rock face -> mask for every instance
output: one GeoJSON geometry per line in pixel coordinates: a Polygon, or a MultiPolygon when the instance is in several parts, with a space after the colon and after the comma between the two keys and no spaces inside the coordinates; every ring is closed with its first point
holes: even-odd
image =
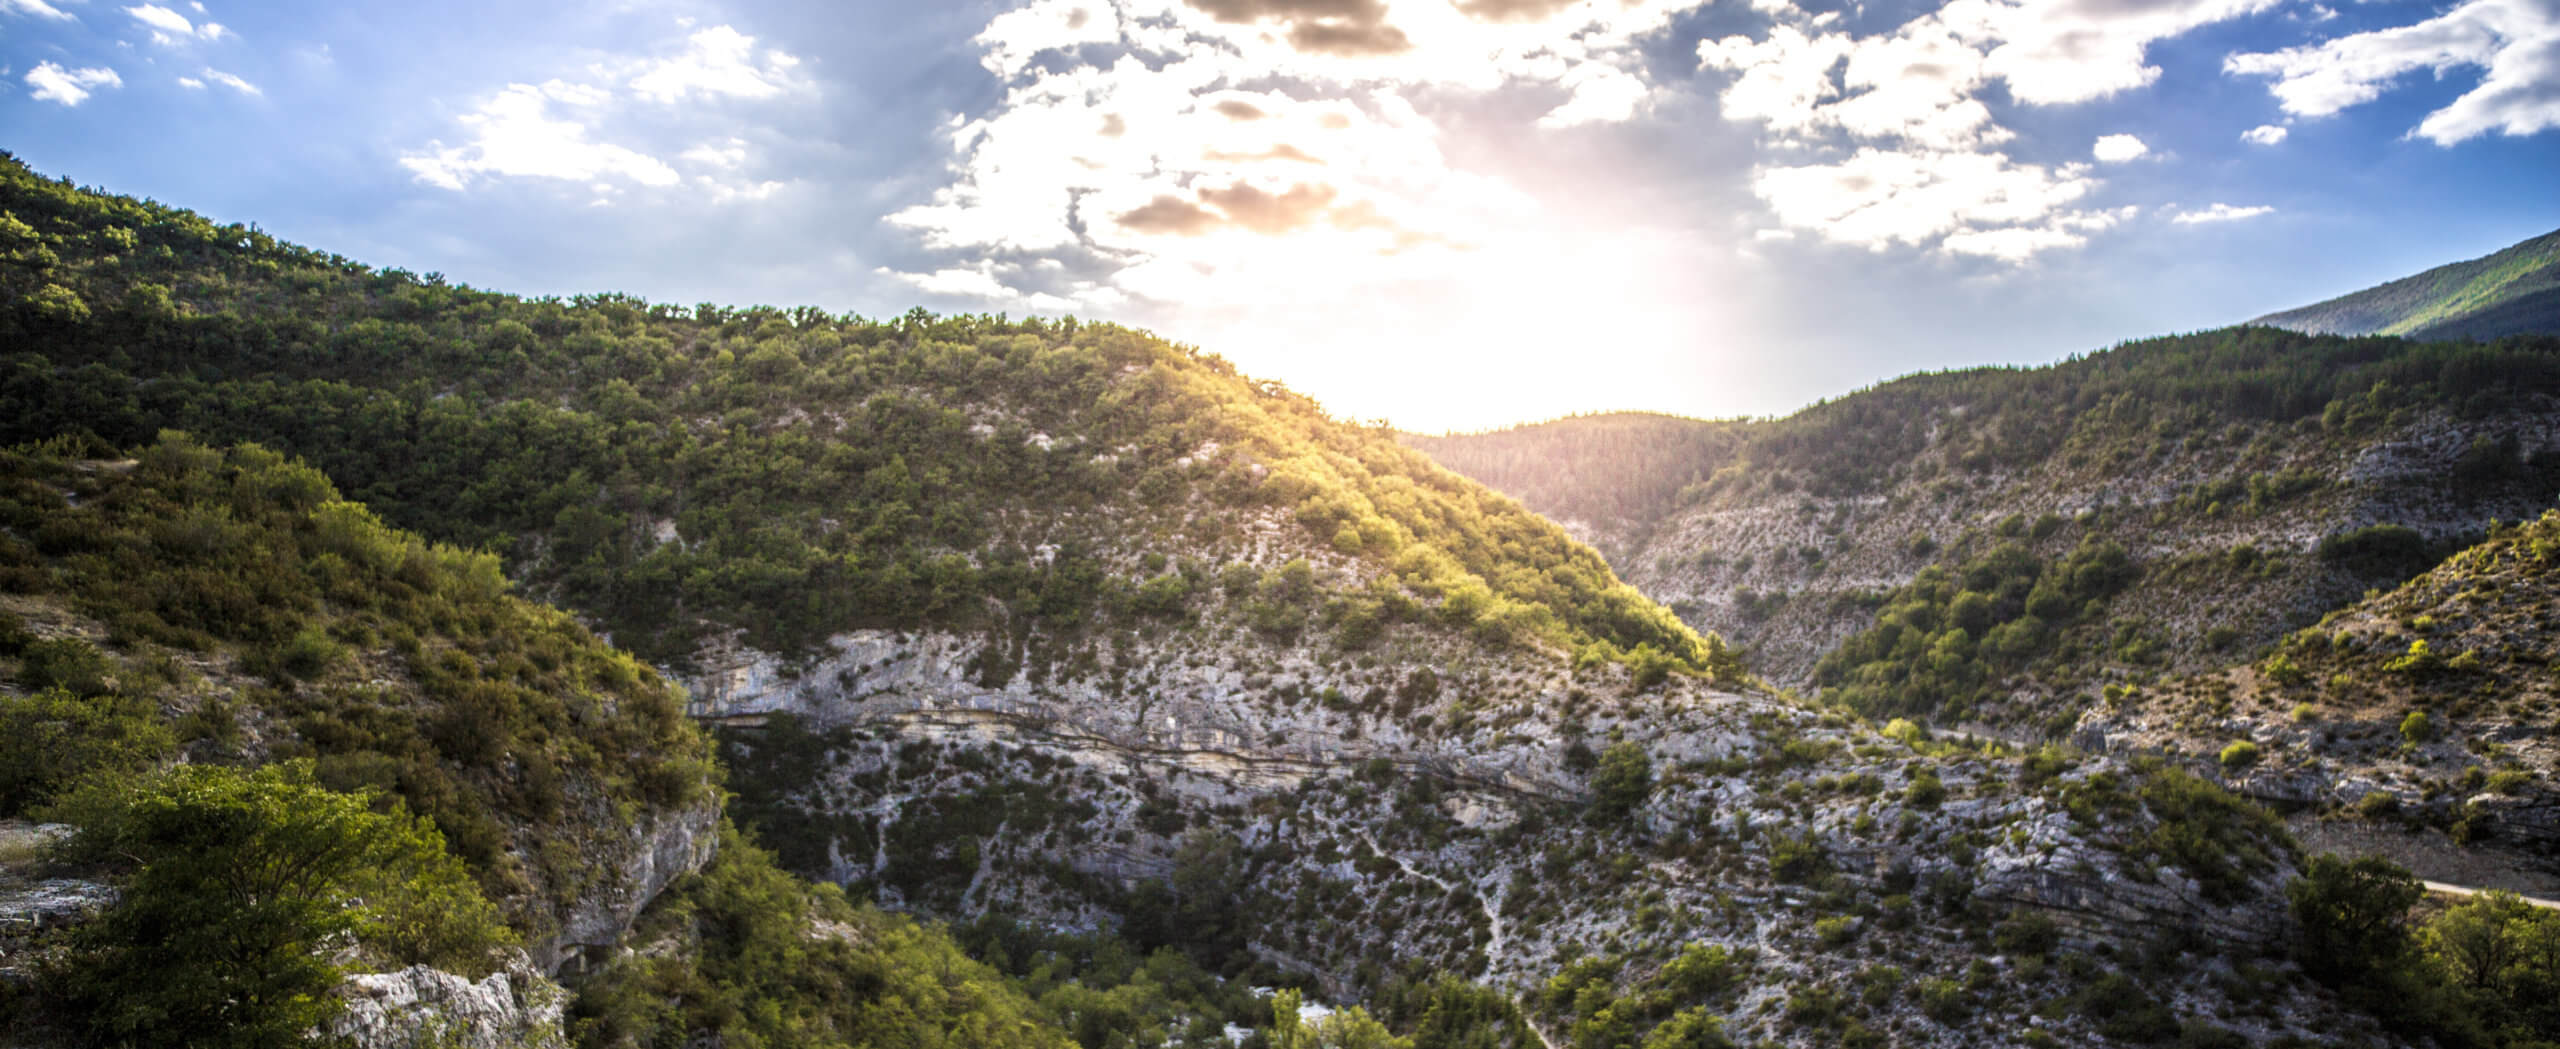
{"type": "Polygon", "coordinates": [[[324,1034],[347,1039],[358,1049],[556,1049],[567,1044],[561,1023],[568,993],[536,970],[528,956],[515,952],[504,969],[477,980],[421,965],[393,972],[349,976],[341,990],[347,1001],[345,1010],[327,1025],[324,1034]]]}
{"type": "Polygon", "coordinates": [[[721,807],[715,799],[682,808],[653,811],[618,838],[585,844],[605,855],[598,867],[608,873],[608,881],[576,899],[557,936],[534,946],[533,960],[549,973],[619,947],[642,910],[680,876],[702,869],[716,852],[721,807]]]}
{"type": "MultiPolygon", "coordinates": [[[[1869,952],[1957,972],[1979,955],[1955,927],[2016,911],[2048,913],[2074,942],[2123,948],[2166,930],[2196,930],[2219,944],[2272,944],[2284,926],[2278,885],[2292,870],[2279,842],[2259,841],[2238,882],[2213,892],[2142,843],[2157,818],[2117,784],[2125,770],[2099,758],[2022,783],[2014,757],[1901,738],[1770,696],[1714,691],[1682,678],[1640,693],[1620,666],[1577,669],[1550,654],[1494,650],[1404,625],[1357,654],[1274,641],[1213,619],[1061,657],[1049,673],[985,681],[984,638],[949,634],[849,633],[799,673],[753,652],[716,653],[692,688],[694,715],[718,723],[745,813],[790,812],[764,839],[801,872],[859,886],[885,903],[952,918],[990,912],[1070,928],[1171,922],[1356,998],[1382,974],[1414,963],[1512,987],[1538,983],[1576,955],[1603,949],[1641,960],[1697,942],[1749,951],[1767,996],[1736,1007],[1736,1026],[1778,1041],[1823,1037],[1784,1025],[1785,988],[1836,982],[1842,900],[1888,901],[1856,924],[1869,952]],[[1595,754],[1620,742],[1648,755],[1653,787],[1621,814],[1595,808],[1595,754]],[[2075,815],[2073,791],[2116,798],[2100,816],[2075,815]],[[1242,902],[1194,912],[1185,901],[1206,890],[1242,902]],[[1244,928],[1208,929],[1219,913],[1251,915],[1244,928]]],[[[1953,1030],[1909,1033],[1905,1044],[1967,1044],[1953,1030]]]]}
{"type": "MultiPolygon", "coordinates": [[[[2478,436],[2513,437],[2523,459],[2560,448],[2560,413],[2481,419],[2422,418],[2364,442],[2336,443],[2284,427],[2174,443],[2132,475],[2060,458],[1976,475],[1953,464],[1954,450],[1923,449],[1913,461],[1934,466],[1938,481],[1909,480],[1878,493],[1844,497],[1756,488],[1720,493],[1603,549],[1625,551],[1612,567],[1640,590],[1680,612],[1687,621],[1747,646],[1754,669],[1785,685],[1807,686],[1819,657],[1873,620],[1872,608],[1859,598],[1898,586],[1974,533],[1988,534],[2002,518],[2056,515],[2067,521],[2097,509],[2090,534],[2120,543],[2146,568],[2250,546],[2266,559],[2264,568],[2203,595],[2193,581],[2155,572],[2109,607],[2109,620],[2153,625],[2173,667],[2202,670],[2224,658],[2205,638],[2220,626],[2238,632],[2227,644],[2244,651],[2353,598],[2371,584],[2321,564],[2312,554],[2323,536],[2378,523],[2405,524],[2436,540],[2471,534],[2493,517],[2511,520],[2540,513],[2545,493],[2535,490],[2462,491],[2454,467],[2478,436]],[[2247,509],[2194,497],[2218,482],[2289,474],[2318,479],[2318,487],[2247,509]]],[[[2040,547],[2051,557],[2083,537],[2074,526],[2040,547]]]]}

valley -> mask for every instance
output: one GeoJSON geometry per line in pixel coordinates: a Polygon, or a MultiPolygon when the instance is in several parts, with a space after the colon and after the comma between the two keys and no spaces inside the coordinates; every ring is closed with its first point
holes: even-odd
{"type": "Polygon", "coordinates": [[[166,206],[49,180],[12,159],[0,171],[0,713],[2,734],[0,1045],[275,1044],[318,1032],[365,1045],[938,1045],[1686,1049],[1735,1045],[2532,1044],[2560,923],[2504,894],[2423,905],[2409,872],[2327,858],[2274,812],[2426,836],[2543,892],[2553,799],[2546,572],[2560,488],[2560,339],[2430,343],[2242,328],[2131,343],[2050,367],[1912,376],[1771,421],[1592,416],[1474,437],[1416,438],[1348,420],[1210,354],[1112,324],[914,312],[890,320],[601,296],[529,299],[351,261],[166,206]],[[243,842],[317,843],[300,911],[185,880],[243,842]],[[2520,946],[2483,970],[2447,944],[2484,921],[2520,946]],[[1341,1007],[1309,1021],[1250,987],[1288,987],[1341,1007]]]}

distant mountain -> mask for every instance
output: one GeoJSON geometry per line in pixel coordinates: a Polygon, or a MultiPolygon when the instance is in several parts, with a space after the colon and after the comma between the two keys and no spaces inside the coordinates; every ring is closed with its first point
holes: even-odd
{"type": "Polygon", "coordinates": [[[2482,258],[2451,264],[2313,305],[2263,316],[2250,323],[2320,334],[2386,334],[2430,339],[2491,338],[2507,334],[2560,332],[2560,230],[2522,242],[2482,258]]]}
{"type": "Polygon", "coordinates": [[[1619,575],[1693,624],[1741,644],[1755,673],[1868,713],[2065,735],[2108,683],[2158,674],[2210,672],[2377,587],[2392,587],[2474,540],[2491,518],[2534,518],[2560,493],[2560,339],[2526,334],[2480,344],[2321,335],[2246,327],[2135,342],[2048,367],[1979,369],[1908,376],[1770,421],[1649,423],[1650,440],[1619,441],[1607,416],[1416,443],[1447,464],[1514,494],[1609,554],[1619,575]],[[1673,493],[1666,499],[1625,497],[1644,487],[1673,493]]]}

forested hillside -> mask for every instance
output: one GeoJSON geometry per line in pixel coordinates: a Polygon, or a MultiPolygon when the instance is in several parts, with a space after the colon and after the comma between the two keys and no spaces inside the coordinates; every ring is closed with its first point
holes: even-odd
{"type": "Polygon", "coordinates": [[[1109,325],[921,314],[878,323],[808,309],[676,307],[609,295],[531,301],[314,252],[182,211],[44,180],[13,159],[0,163],[0,283],[9,304],[0,331],[0,442],[79,432],[126,444],[173,426],[219,441],[256,440],[304,456],[393,523],[451,543],[498,550],[533,591],[579,610],[628,649],[681,665],[717,642],[800,658],[851,627],[1001,628],[1073,635],[1095,622],[1179,613],[1222,562],[1166,563],[1148,553],[1175,547],[1249,561],[1262,526],[1284,522],[1344,565],[1323,580],[1328,621],[1368,625],[1425,612],[1494,643],[1545,646],[1619,660],[1640,649],[1690,669],[1713,661],[1706,641],[1616,579],[1600,558],[1542,519],[1374,431],[1331,419],[1307,398],[1240,376],[1224,361],[1109,325]]]}
{"type": "Polygon", "coordinates": [[[1631,534],[1668,515],[1689,487],[1705,481],[1732,459],[1753,425],[1744,421],[1714,422],[1647,413],[1615,413],[1568,418],[1480,433],[1437,436],[1404,433],[1402,440],[1456,471],[1516,497],[1535,510],[1560,521],[1613,557],[1624,554],[1611,544],[1636,538],[1631,534]]]}
{"type": "Polygon", "coordinates": [[[2489,339],[2516,333],[2560,334],[2560,230],[2521,242],[2482,258],[2447,265],[2313,305],[2267,315],[2250,323],[2322,334],[2385,334],[2427,339],[2489,339]]]}
{"type": "Polygon", "coordinates": [[[172,434],[126,457],[95,458],[80,438],[0,453],[0,826],[12,829],[0,874],[0,1041],[8,1044],[272,1046],[297,1042],[314,1026],[390,1045],[443,1034],[535,1044],[570,1031],[582,1045],[678,1045],[703,1035],[801,1042],[1065,1046],[1068,1039],[1005,978],[969,962],[947,938],[788,878],[723,829],[714,756],[667,681],[554,610],[512,597],[495,559],[390,530],[311,468],[252,445],[221,450],[172,434]],[[481,1003],[471,1014],[405,1012],[384,994],[475,986],[481,1003]],[[583,954],[602,962],[574,999],[542,974],[583,954]],[[618,962],[635,924],[682,945],[618,962]],[[27,815],[65,824],[21,845],[27,815]]]}

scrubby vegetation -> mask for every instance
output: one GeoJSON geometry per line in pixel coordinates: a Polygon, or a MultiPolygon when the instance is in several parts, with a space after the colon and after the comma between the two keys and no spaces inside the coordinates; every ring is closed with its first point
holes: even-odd
{"type": "Polygon", "coordinates": [[[1828,698],[1874,718],[1910,714],[1961,722],[1994,699],[2005,677],[2053,646],[2079,635],[2103,636],[2105,602],[2139,575],[2123,548],[2108,542],[2089,541],[2049,564],[2018,542],[2006,541],[1952,571],[1933,566],[1887,597],[1872,628],[1846,640],[1823,658],[1815,673],[1828,698]]]}
{"type": "Polygon", "coordinates": [[[202,763],[310,759],[317,782],[334,790],[375,789],[428,819],[527,935],[546,935],[602,861],[543,844],[579,826],[710,802],[709,747],[685,719],[674,689],[629,656],[606,648],[564,614],[514,599],[494,557],[431,544],[385,527],[311,468],[252,445],[220,450],[173,433],[126,459],[77,459],[77,441],[0,454],[0,665],[21,691],[0,696],[0,724],[11,725],[0,815],[18,814],[93,775],[130,773],[181,755],[202,763]]]}

